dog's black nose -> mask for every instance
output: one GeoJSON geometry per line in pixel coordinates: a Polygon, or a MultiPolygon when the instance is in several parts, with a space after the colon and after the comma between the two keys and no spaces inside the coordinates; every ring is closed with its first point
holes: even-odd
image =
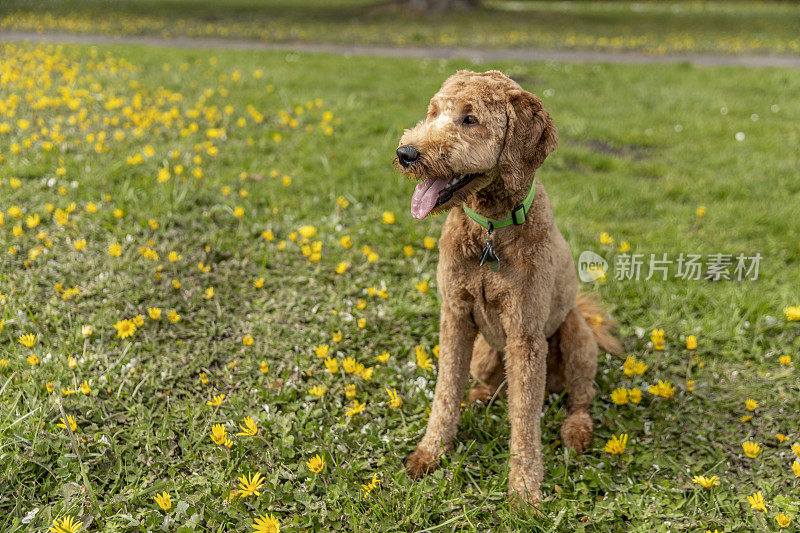
{"type": "Polygon", "coordinates": [[[396,151],[400,164],[405,168],[412,164],[418,160],[420,156],[420,152],[413,146],[409,145],[405,145],[399,147],[396,151]]]}

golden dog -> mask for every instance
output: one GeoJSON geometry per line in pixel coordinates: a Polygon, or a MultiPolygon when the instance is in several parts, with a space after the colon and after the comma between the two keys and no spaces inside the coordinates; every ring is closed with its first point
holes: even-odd
{"type": "Polygon", "coordinates": [[[540,419],[545,391],[567,391],[567,416],[560,431],[564,444],[581,454],[593,437],[590,411],[599,345],[613,354],[622,349],[609,330],[614,324],[590,297],[577,294],[577,280],[570,248],[555,225],[549,198],[534,173],[557,146],[557,131],[541,100],[498,71],[479,73],[460,71],[446,80],[429,105],[426,119],[404,133],[397,151],[399,165],[404,173],[418,181],[411,202],[412,216],[421,219],[432,213],[449,212],[442,231],[437,278],[441,297],[439,372],[427,430],[406,464],[410,476],[422,476],[436,467],[442,454],[450,449],[460,420],[460,406],[470,371],[478,383],[470,392],[470,399],[487,402],[498,393],[506,393],[511,426],[509,494],[537,506],[543,474],[540,419]],[[488,221],[485,228],[476,220],[488,221]]]}

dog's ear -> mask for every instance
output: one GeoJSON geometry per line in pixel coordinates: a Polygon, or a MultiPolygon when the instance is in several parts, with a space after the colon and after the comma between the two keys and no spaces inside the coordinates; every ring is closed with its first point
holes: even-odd
{"type": "Polygon", "coordinates": [[[540,99],[527,91],[515,89],[509,91],[506,103],[507,125],[504,145],[498,162],[501,173],[511,187],[520,189],[527,183],[527,179],[544,161],[548,154],[556,149],[558,142],[557,131],[549,114],[543,107],[540,99]]]}

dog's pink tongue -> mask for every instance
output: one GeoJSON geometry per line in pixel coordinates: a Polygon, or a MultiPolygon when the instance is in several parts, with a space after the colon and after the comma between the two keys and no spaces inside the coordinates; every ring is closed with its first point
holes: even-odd
{"type": "Polygon", "coordinates": [[[447,184],[446,180],[429,178],[417,184],[411,200],[411,212],[414,217],[418,219],[424,219],[433,209],[436,203],[439,193],[447,184]]]}

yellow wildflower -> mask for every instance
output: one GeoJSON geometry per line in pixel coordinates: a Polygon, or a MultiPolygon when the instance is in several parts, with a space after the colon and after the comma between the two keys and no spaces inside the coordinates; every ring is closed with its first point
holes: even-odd
{"type": "Polygon", "coordinates": [[[70,431],[75,432],[77,431],[77,424],[75,418],[71,415],[67,415],[65,423],[64,418],[60,418],[60,423],[56,426],[65,429],[69,426],[70,431]]]}
{"type": "Polygon", "coordinates": [[[384,211],[382,215],[382,220],[384,224],[388,224],[389,225],[394,224],[396,220],[395,216],[392,212],[388,211],[384,211]]]}
{"type": "Polygon", "coordinates": [[[35,334],[26,334],[19,337],[18,340],[19,343],[28,348],[32,348],[36,343],[37,338],[35,334]]]}
{"type": "Polygon", "coordinates": [[[338,371],[338,363],[336,359],[326,358],[324,362],[326,367],[331,374],[336,374],[338,371]]]}
{"type": "Polygon", "coordinates": [[[320,358],[325,358],[328,356],[329,350],[329,346],[326,344],[321,344],[317,346],[316,345],[315,352],[316,356],[320,358]]]}
{"type": "Polygon", "coordinates": [[[346,415],[350,417],[355,415],[364,411],[366,404],[360,404],[357,400],[353,400],[353,405],[347,408],[346,415]]]}
{"type": "Polygon", "coordinates": [[[695,335],[690,335],[686,337],[686,348],[689,350],[693,350],[697,349],[698,343],[697,344],[697,339],[695,335]]]}
{"type": "Polygon", "coordinates": [[[628,435],[624,433],[619,435],[619,437],[612,435],[612,439],[611,439],[605,444],[604,449],[607,453],[615,455],[617,454],[621,454],[625,451],[628,439],[628,435]]]}
{"type": "Polygon", "coordinates": [[[215,396],[210,400],[206,402],[206,405],[214,407],[220,406],[223,403],[226,396],[225,394],[221,394],[215,396]]]}
{"type": "Polygon", "coordinates": [[[172,505],[171,498],[168,492],[165,491],[160,494],[155,494],[154,499],[159,506],[163,511],[168,511],[172,505]]]}
{"type": "Polygon", "coordinates": [[[309,389],[309,393],[313,395],[318,397],[322,397],[322,395],[324,395],[327,390],[327,388],[321,385],[315,385],[315,386],[309,389]]]}
{"type": "Polygon", "coordinates": [[[720,484],[719,478],[716,475],[711,477],[701,476],[694,476],[692,480],[695,483],[700,485],[704,488],[709,489],[720,484]]]}
{"type": "Polygon", "coordinates": [[[212,427],[212,431],[210,435],[211,438],[214,443],[221,446],[225,444],[227,440],[227,432],[222,424],[214,424],[212,427]]]}
{"type": "Polygon", "coordinates": [[[619,405],[623,405],[628,403],[629,399],[628,394],[628,390],[624,388],[618,388],[613,390],[611,394],[611,399],[614,404],[619,405]]]}
{"type": "Polygon", "coordinates": [[[429,288],[429,282],[424,280],[414,285],[420,292],[424,294],[428,292],[429,288]]]}
{"type": "Polygon", "coordinates": [[[240,425],[239,426],[242,431],[236,435],[238,436],[253,436],[257,434],[258,428],[256,423],[252,417],[247,417],[243,420],[244,426],[240,425]]]}
{"type": "Polygon", "coordinates": [[[766,512],[766,508],[765,503],[762,492],[760,491],[750,496],[746,497],[751,506],[751,509],[759,511],[766,512]]]}
{"type": "Polygon", "coordinates": [[[251,495],[260,496],[259,490],[265,479],[259,472],[252,474],[252,473],[247,476],[241,475],[238,479],[240,483],[239,486],[238,491],[241,496],[246,497],[251,495]]]}
{"type": "Polygon", "coordinates": [[[402,399],[398,395],[395,389],[391,389],[387,388],[386,390],[389,396],[390,400],[389,405],[396,409],[401,407],[402,403],[402,399]]]}
{"type": "Polygon", "coordinates": [[[428,356],[424,347],[418,345],[415,347],[415,351],[416,359],[418,367],[424,370],[430,370],[432,367],[432,361],[428,356]]]}
{"type": "Polygon", "coordinates": [[[756,400],[748,398],[745,403],[746,409],[751,412],[755,410],[758,406],[758,402],[756,400]]]}
{"type": "Polygon", "coordinates": [[[312,473],[318,474],[322,472],[325,466],[324,459],[318,454],[310,458],[306,463],[307,467],[312,473]]]}
{"type": "Polygon", "coordinates": [[[800,321],[800,306],[791,306],[784,309],[784,313],[788,321],[800,321]]]}
{"type": "Polygon", "coordinates": [[[674,387],[668,382],[663,381],[659,380],[658,384],[649,387],[648,390],[653,395],[662,397],[668,399],[673,397],[674,393],[674,387]]]}
{"type": "Polygon", "coordinates": [[[651,340],[653,344],[654,349],[659,351],[664,349],[665,345],[665,333],[663,329],[654,329],[651,333],[651,340]]]}
{"type": "Polygon", "coordinates": [[[181,315],[179,315],[175,309],[171,309],[167,314],[168,320],[171,322],[175,323],[181,320],[181,315]]]}
{"type": "Polygon", "coordinates": [[[124,339],[131,336],[135,333],[136,329],[136,325],[129,319],[125,319],[117,322],[114,326],[115,329],[117,329],[117,337],[124,339]]]}
{"type": "Polygon", "coordinates": [[[49,528],[49,532],[54,533],[78,533],[81,529],[83,525],[83,522],[75,521],[75,518],[71,516],[66,516],[62,518],[54,520],[52,527],[49,528]]]}
{"type": "Polygon", "coordinates": [[[271,514],[269,515],[261,515],[254,520],[252,527],[256,533],[279,533],[280,529],[280,525],[278,520],[271,514]]]}
{"type": "Polygon", "coordinates": [[[742,444],[742,447],[746,455],[750,458],[757,458],[761,451],[761,447],[757,442],[747,441],[742,444]]]}
{"type": "Polygon", "coordinates": [[[774,517],[776,521],[780,528],[785,528],[789,526],[792,520],[792,518],[784,513],[779,513],[774,517]]]}
{"type": "Polygon", "coordinates": [[[148,308],[148,314],[151,319],[156,320],[160,319],[160,318],[162,311],[160,308],[154,307],[156,308],[148,308]]]}

